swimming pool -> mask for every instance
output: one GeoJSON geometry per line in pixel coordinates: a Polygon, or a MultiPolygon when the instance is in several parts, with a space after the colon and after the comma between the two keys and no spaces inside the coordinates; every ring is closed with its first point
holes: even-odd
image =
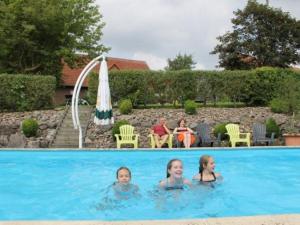
{"type": "Polygon", "coordinates": [[[269,149],[243,150],[226,150],[176,151],[61,151],[0,151],[0,220],[133,220],[199,218],[256,215],[300,213],[300,149],[289,149],[273,150],[269,149]],[[160,193],[156,192],[156,185],[165,175],[167,162],[173,158],[183,159],[185,177],[190,179],[198,170],[198,163],[199,157],[204,154],[211,154],[216,160],[216,171],[223,173],[224,181],[214,188],[205,187],[176,192],[160,193]],[[132,183],[139,185],[141,198],[134,198],[127,200],[115,200],[109,193],[107,188],[115,179],[115,172],[117,168],[126,165],[132,170],[132,183]]]}

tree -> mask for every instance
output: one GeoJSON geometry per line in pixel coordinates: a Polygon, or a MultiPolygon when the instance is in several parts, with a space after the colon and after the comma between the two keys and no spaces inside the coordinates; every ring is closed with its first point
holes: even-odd
{"type": "Polygon", "coordinates": [[[59,76],[61,70],[62,58],[72,65],[75,61],[78,52],[84,52],[92,56],[108,50],[100,42],[104,25],[99,9],[94,0],[5,0],[0,2],[0,72],[14,73],[47,74],[59,76]]]}
{"type": "Polygon", "coordinates": [[[300,62],[300,56],[299,52],[300,44],[300,21],[291,17],[289,13],[284,12],[280,9],[273,8],[266,5],[257,3],[255,0],[249,0],[247,6],[242,10],[238,10],[234,13],[236,17],[232,19],[233,27],[233,32],[228,32],[222,36],[217,37],[220,43],[214,49],[210,54],[219,54],[219,67],[223,67],[226,69],[248,69],[265,66],[280,67],[287,67],[291,64],[296,64],[300,62]]]}
{"type": "Polygon", "coordinates": [[[168,63],[168,66],[164,69],[173,71],[176,70],[182,70],[186,69],[189,70],[193,69],[195,64],[196,64],[193,60],[192,55],[188,55],[186,54],[182,55],[179,53],[173,60],[171,59],[167,59],[168,63]]]}

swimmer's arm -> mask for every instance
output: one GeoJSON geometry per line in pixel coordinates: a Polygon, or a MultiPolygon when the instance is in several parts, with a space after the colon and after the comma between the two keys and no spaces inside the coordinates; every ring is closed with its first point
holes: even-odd
{"type": "Polygon", "coordinates": [[[177,134],[177,127],[176,127],[173,132],[173,134],[177,134]]]}
{"type": "Polygon", "coordinates": [[[161,182],[160,180],[159,187],[161,188],[165,188],[166,186],[166,180],[162,180],[161,182]]]}
{"type": "Polygon", "coordinates": [[[223,180],[223,176],[219,173],[215,173],[216,178],[219,180],[223,180]]]}
{"type": "Polygon", "coordinates": [[[191,181],[187,180],[189,179],[184,179],[183,183],[186,185],[190,186],[191,188],[192,184],[191,181]]]}
{"type": "Polygon", "coordinates": [[[197,174],[193,176],[193,180],[200,180],[200,176],[201,175],[197,174]]]}

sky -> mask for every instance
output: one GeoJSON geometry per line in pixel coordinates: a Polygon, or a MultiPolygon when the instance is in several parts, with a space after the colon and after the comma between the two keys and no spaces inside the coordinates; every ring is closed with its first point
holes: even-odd
{"type": "MultiPolygon", "coordinates": [[[[193,58],[196,63],[196,69],[203,69],[208,70],[215,69],[218,64],[218,56],[209,54],[213,50],[217,43],[216,37],[222,35],[227,31],[231,30],[232,25],[230,20],[233,18],[233,11],[244,8],[248,0],[95,0],[100,7],[100,11],[103,16],[103,20],[106,24],[103,30],[103,37],[101,41],[104,45],[111,48],[107,56],[122,58],[141,60],[145,60],[151,69],[156,70],[163,69],[167,64],[167,58],[173,59],[179,54],[192,54],[193,58]]],[[[300,19],[300,0],[269,0],[271,6],[278,8],[288,12],[295,18],[300,19]]],[[[257,0],[263,4],[266,0],[257,0]]]]}

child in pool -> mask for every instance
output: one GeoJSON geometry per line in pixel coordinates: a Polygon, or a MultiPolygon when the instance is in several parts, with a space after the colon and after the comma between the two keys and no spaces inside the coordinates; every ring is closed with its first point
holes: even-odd
{"type": "Polygon", "coordinates": [[[131,171],[126,167],[121,167],[117,170],[116,175],[117,181],[113,183],[113,188],[116,198],[127,199],[138,195],[138,190],[139,190],[138,186],[130,183],[131,179],[131,171]]]}
{"type": "Polygon", "coordinates": [[[214,171],[215,167],[215,163],[213,157],[208,155],[204,155],[200,158],[199,163],[199,173],[193,177],[193,180],[199,181],[202,184],[210,184],[216,181],[222,177],[220,173],[215,173],[214,171]]]}
{"type": "Polygon", "coordinates": [[[173,159],[168,162],[167,167],[166,175],[166,179],[162,180],[159,185],[162,188],[166,190],[183,189],[184,189],[184,186],[191,186],[191,182],[183,177],[183,168],[182,161],[178,159],[173,159]]]}

